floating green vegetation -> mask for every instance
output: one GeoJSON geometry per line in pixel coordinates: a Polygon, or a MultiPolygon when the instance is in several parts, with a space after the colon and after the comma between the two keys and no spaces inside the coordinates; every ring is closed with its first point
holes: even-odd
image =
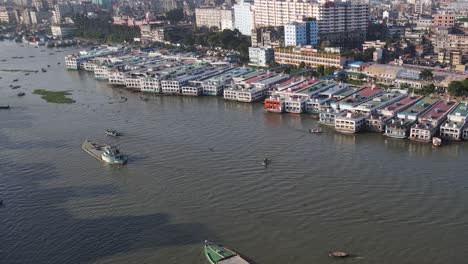
{"type": "Polygon", "coordinates": [[[41,98],[45,100],[50,103],[69,104],[73,103],[76,101],[72,99],[67,97],[67,95],[71,95],[71,93],[67,91],[49,91],[42,89],[37,89],[33,91],[33,94],[41,95],[41,98]]]}

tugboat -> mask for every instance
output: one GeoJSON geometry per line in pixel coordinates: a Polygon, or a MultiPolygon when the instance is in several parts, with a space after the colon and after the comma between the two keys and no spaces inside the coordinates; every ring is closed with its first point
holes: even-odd
{"type": "Polygon", "coordinates": [[[92,156],[101,161],[109,164],[122,165],[127,163],[128,157],[120,152],[117,147],[113,146],[103,145],[93,142],[86,140],[82,145],[82,149],[92,156]]]}
{"type": "Polygon", "coordinates": [[[309,131],[307,132],[312,133],[319,134],[323,132],[320,128],[313,129],[311,128],[307,130],[309,131]]]}
{"type": "Polygon", "coordinates": [[[16,95],[20,97],[27,95],[23,92],[21,92],[16,95]]]}
{"type": "Polygon", "coordinates": [[[223,246],[214,244],[208,241],[205,241],[204,246],[204,252],[207,259],[210,264],[250,264],[246,260],[242,258],[239,254],[234,251],[223,246]]]}
{"type": "Polygon", "coordinates": [[[121,154],[117,147],[113,146],[106,146],[104,149],[104,151],[101,156],[102,160],[107,163],[112,164],[117,164],[122,165],[126,163],[127,161],[127,156],[121,154]]]}
{"type": "Polygon", "coordinates": [[[437,147],[441,145],[442,143],[442,139],[437,137],[433,137],[432,140],[432,144],[437,147]]]}
{"type": "Polygon", "coordinates": [[[117,132],[119,131],[107,129],[105,132],[107,136],[115,136],[113,137],[121,136],[121,133],[117,132]]]}

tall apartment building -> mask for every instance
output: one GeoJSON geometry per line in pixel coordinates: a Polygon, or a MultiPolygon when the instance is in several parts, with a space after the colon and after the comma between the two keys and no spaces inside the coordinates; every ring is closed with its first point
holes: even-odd
{"type": "Polygon", "coordinates": [[[455,15],[451,14],[437,14],[433,15],[434,20],[433,25],[436,26],[446,26],[453,27],[455,24],[455,15]]]}
{"type": "Polygon", "coordinates": [[[303,20],[301,18],[308,17],[317,17],[318,11],[318,5],[310,1],[306,0],[254,0],[255,13],[254,15],[255,27],[276,26],[283,26],[290,22],[303,20]]]}
{"type": "Polygon", "coordinates": [[[195,9],[196,27],[204,27],[211,28],[215,27],[220,30],[229,29],[234,30],[234,13],[232,9],[225,7],[203,7],[195,9]]]}
{"type": "Polygon", "coordinates": [[[369,16],[369,7],[368,2],[363,1],[327,2],[315,2],[304,0],[254,0],[255,9],[254,20],[256,26],[282,26],[295,21],[299,22],[306,18],[311,17],[316,18],[318,25],[318,34],[320,40],[326,40],[337,45],[350,45],[354,42],[360,42],[365,39],[367,32],[369,16]]]}
{"type": "Polygon", "coordinates": [[[366,38],[369,20],[369,5],[364,2],[357,2],[328,2],[319,5],[317,18],[318,24],[318,32],[320,40],[323,41],[327,40],[336,45],[347,46],[353,46],[354,43],[360,44],[366,38]]]}
{"type": "Polygon", "coordinates": [[[318,38],[317,33],[318,33],[317,26],[317,20],[310,20],[302,23],[294,22],[289,23],[285,25],[284,30],[284,46],[288,46],[309,45],[316,46],[318,42],[318,38]]]}
{"type": "Polygon", "coordinates": [[[247,0],[240,0],[238,3],[233,6],[234,14],[234,27],[237,29],[244,35],[250,36],[254,25],[253,24],[253,4],[251,1],[247,0]]]}

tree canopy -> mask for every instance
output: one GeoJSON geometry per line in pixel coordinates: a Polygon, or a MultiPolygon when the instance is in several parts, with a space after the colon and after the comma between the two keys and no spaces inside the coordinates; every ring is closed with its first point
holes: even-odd
{"type": "Polygon", "coordinates": [[[183,9],[179,9],[181,8],[177,9],[173,9],[167,12],[166,13],[165,15],[166,19],[172,22],[175,22],[180,21],[184,19],[184,14],[183,9]]]}
{"type": "Polygon", "coordinates": [[[457,96],[468,96],[468,78],[467,78],[463,81],[452,81],[448,86],[448,91],[450,95],[457,96]]]}
{"type": "Polygon", "coordinates": [[[433,74],[432,70],[428,69],[424,69],[420,71],[419,77],[421,80],[428,81],[433,79],[433,74]]]}

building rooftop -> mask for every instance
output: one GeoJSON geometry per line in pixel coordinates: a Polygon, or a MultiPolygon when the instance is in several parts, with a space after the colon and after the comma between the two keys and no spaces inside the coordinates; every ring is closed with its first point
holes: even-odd
{"type": "Polygon", "coordinates": [[[440,100],[436,98],[425,97],[423,98],[410,107],[401,112],[402,115],[409,116],[407,115],[413,116],[417,116],[425,111],[434,104],[440,100]]]}
{"type": "Polygon", "coordinates": [[[437,120],[441,118],[446,115],[448,111],[455,107],[457,103],[454,101],[439,100],[428,112],[427,112],[422,115],[420,119],[421,120],[437,120]]]}
{"type": "Polygon", "coordinates": [[[406,96],[381,109],[381,112],[385,115],[393,115],[398,112],[401,111],[410,106],[422,98],[422,96],[406,96]]]}

